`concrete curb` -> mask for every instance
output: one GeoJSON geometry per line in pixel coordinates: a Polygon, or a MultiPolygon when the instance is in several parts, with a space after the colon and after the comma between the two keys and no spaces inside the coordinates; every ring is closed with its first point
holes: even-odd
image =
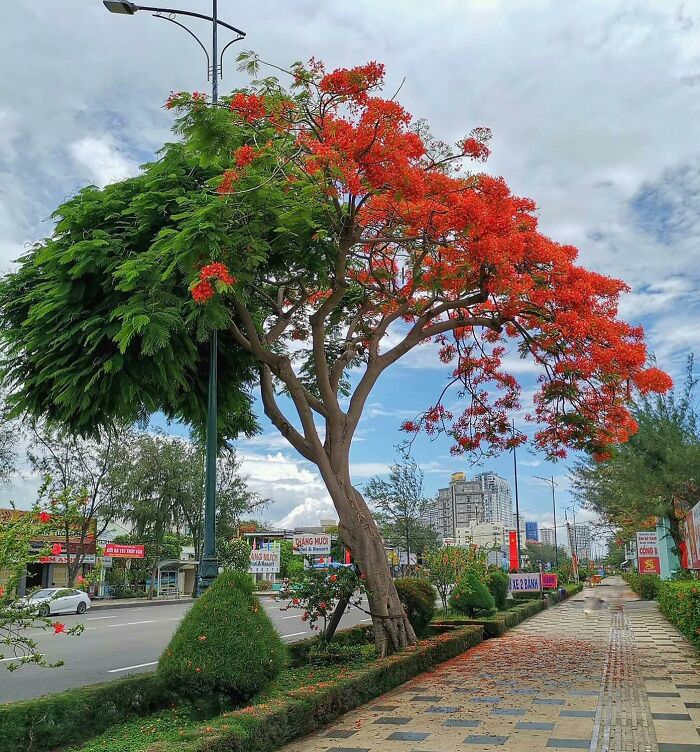
{"type": "Polygon", "coordinates": [[[171,599],[151,600],[143,599],[123,601],[119,600],[109,600],[93,602],[89,611],[100,610],[122,609],[161,606],[173,605],[182,603],[189,604],[194,600],[190,597],[185,597],[177,599],[171,599]]]}

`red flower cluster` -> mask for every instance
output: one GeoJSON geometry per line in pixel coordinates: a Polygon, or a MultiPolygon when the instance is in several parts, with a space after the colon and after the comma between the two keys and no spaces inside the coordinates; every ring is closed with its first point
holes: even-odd
{"type": "Polygon", "coordinates": [[[65,624],[64,624],[60,622],[57,622],[53,624],[54,629],[54,633],[57,634],[61,633],[65,631],[65,624]]]}
{"type": "Polygon", "coordinates": [[[235,282],[235,278],[230,273],[226,265],[220,262],[213,262],[201,268],[200,275],[200,279],[203,280],[217,279],[228,285],[233,285],[235,282]]]}
{"type": "Polygon", "coordinates": [[[209,281],[205,280],[197,283],[195,285],[192,289],[192,296],[196,303],[201,304],[205,303],[214,296],[215,292],[213,285],[209,281]]]}
{"type": "Polygon", "coordinates": [[[52,555],[56,556],[61,554],[63,549],[62,550],[62,545],[58,543],[56,543],[52,545],[51,552],[52,555]]]}
{"type": "Polygon", "coordinates": [[[231,99],[229,107],[231,111],[239,115],[245,121],[250,123],[263,118],[266,114],[265,102],[262,98],[254,94],[249,95],[239,92],[231,99]]]}
{"type": "Polygon", "coordinates": [[[351,69],[338,69],[322,77],[319,86],[321,91],[332,94],[356,97],[361,96],[368,90],[381,84],[384,74],[384,65],[373,61],[363,66],[358,66],[351,69]]]}
{"type": "Polygon", "coordinates": [[[42,510],[39,514],[39,518],[40,522],[45,523],[49,522],[51,518],[50,514],[44,510],[42,510]]]}
{"type": "Polygon", "coordinates": [[[240,177],[239,173],[235,170],[225,170],[222,181],[217,188],[217,192],[220,194],[229,194],[233,192],[233,185],[240,177]]]}
{"type": "Polygon", "coordinates": [[[233,156],[236,166],[240,168],[243,168],[251,164],[258,155],[259,152],[250,145],[245,145],[240,147],[234,152],[233,156]]]}
{"type": "Polygon", "coordinates": [[[200,304],[205,303],[213,297],[216,291],[212,281],[217,280],[229,286],[235,284],[236,280],[231,274],[226,265],[220,262],[213,262],[201,268],[199,279],[192,289],[192,296],[195,301],[200,304]]]}

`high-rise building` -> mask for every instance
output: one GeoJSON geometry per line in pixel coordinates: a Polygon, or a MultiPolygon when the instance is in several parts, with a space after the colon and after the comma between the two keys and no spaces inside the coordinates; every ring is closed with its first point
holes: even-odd
{"type": "Polygon", "coordinates": [[[484,522],[484,496],[480,483],[474,480],[468,481],[464,472],[452,473],[450,485],[446,488],[439,489],[437,501],[437,523],[435,529],[442,537],[456,540],[458,527],[462,528],[474,523],[484,522]]]}
{"type": "MultiPolygon", "coordinates": [[[[546,545],[555,546],[555,533],[554,528],[543,527],[539,529],[539,538],[540,542],[546,545]]],[[[564,541],[558,541],[559,545],[563,545],[564,541]]]]}
{"type": "Polygon", "coordinates": [[[591,527],[587,524],[568,525],[569,535],[568,534],[570,551],[576,553],[580,562],[584,563],[591,559],[592,545],[591,527]]]}
{"type": "Polygon", "coordinates": [[[528,540],[539,541],[538,521],[525,521],[526,539],[528,540]]]}
{"type": "Polygon", "coordinates": [[[484,496],[484,522],[502,522],[509,527],[514,525],[511,488],[509,482],[492,471],[475,475],[474,480],[479,484],[484,496]]]}

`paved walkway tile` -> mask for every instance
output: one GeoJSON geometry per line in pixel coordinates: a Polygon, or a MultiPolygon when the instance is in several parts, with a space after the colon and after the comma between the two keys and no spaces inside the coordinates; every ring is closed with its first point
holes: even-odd
{"type": "Polygon", "coordinates": [[[680,633],[661,616],[655,604],[639,601],[619,578],[608,578],[603,585],[530,619],[499,638],[490,640],[393,690],[379,700],[342,716],[333,726],[285,746],[283,752],[513,752],[552,752],[581,749],[591,752],[700,752],[700,657],[680,633]],[[600,609],[588,610],[584,598],[587,593],[599,596],[605,601],[600,609]]]}

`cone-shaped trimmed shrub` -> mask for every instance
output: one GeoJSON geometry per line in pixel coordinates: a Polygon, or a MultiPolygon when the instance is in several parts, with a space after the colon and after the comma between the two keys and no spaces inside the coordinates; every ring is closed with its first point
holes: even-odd
{"type": "Polygon", "coordinates": [[[501,568],[492,570],[488,574],[486,583],[489,590],[494,599],[496,607],[500,610],[505,609],[506,605],[508,590],[510,581],[508,576],[501,568]]]}
{"type": "Polygon", "coordinates": [[[221,574],[196,602],[185,616],[159,661],[158,672],[168,685],[190,696],[198,697],[204,694],[224,693],[237,700],[243,700],[264,687],[283,667],[286,656],[286,649],[254,593],[252,578],[245,572],[229,571],[221,574]]]}
{"type": "Polygon", "coordinates": [[[450,596],[449,603],[451,609],[469,616],[483,616],[492,614],[496,610],[494,599],[486,586],[478,578],[474,573],[469,572],[461,577],[450,596]]]}
{"type": "Polygon", "coordinates": [[[424,634],[427,627],[434,615],[437,592],[430,582],[425,579],[414,577],[408,577],[395,580],[395,585],[401,602],[411,625],[418,636],[424,634]]]}

